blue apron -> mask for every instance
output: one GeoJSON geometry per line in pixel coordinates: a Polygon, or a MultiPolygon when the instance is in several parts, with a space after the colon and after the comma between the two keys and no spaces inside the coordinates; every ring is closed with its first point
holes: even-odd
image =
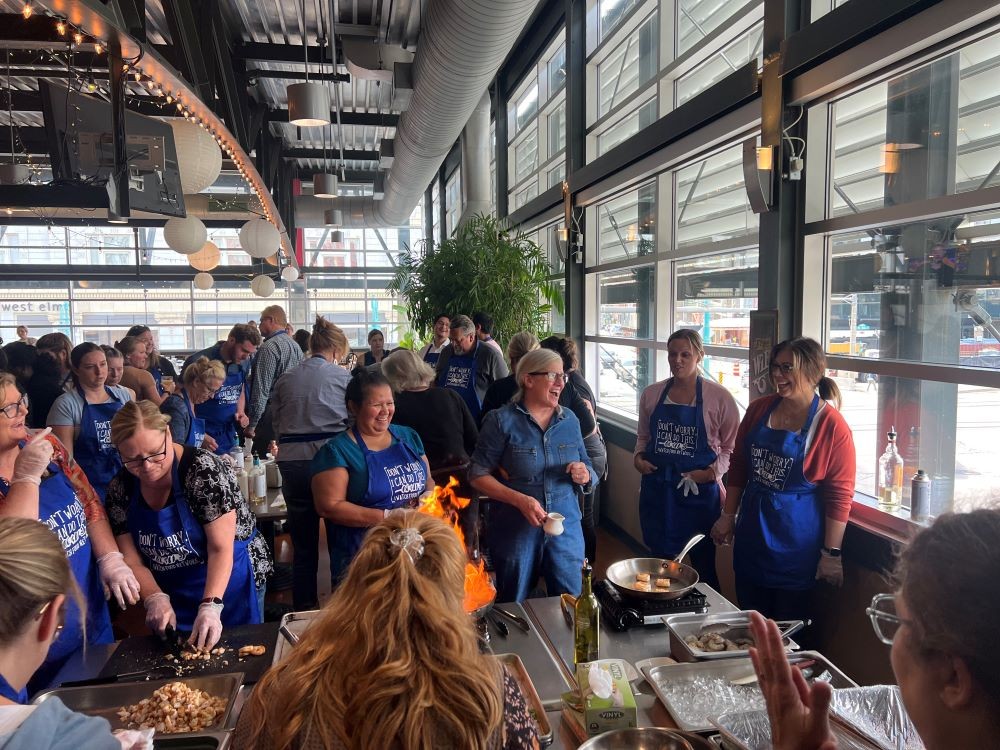
{"type": "Polygon", "coordinates": [[[658,471],[642,476],[640,495],[640,518],[644,542],[656,557],[673,558],[690,538],[697,533],[709,533],[720,512],[721,504],[719,485],[716,481],[698,484],[699,494],[684,496],[683,489],[677,489],[682,473],[706,468],[715,462],[717,455],[709,446],[703,411],[702,378],[698,376],[696,384],[696,402],[694,406],[665,403],[673,379],[667,380],[656,407],[649,416],[650,442],[645,451],[645,458],[657,467],[658,471]]]}
{"type": "Polygon", "coordinates": [[[111,389],[105,385],[105,390],[109,397],[108,401],[98,404],[89,404],[82,390],[78,388],[77,393],[84,402],[79,433],[73,445],[74,458],[83,469],[88,479],[103,503],[109,482],[122,468],[121,458],[111,442],[110,435],[111,420],[124,405],[124,401],[119,401],[111,389]]]}
{"type": "Polygon", "coordinates": [[[215,451],[217,455],[227,454],[236,445],[237,439],[235,421],[237,405],[246,380],[245,372],[239,365],[231,364],[227,366],[227,375],[221,387],[211,399],[195,406],[195,413],[205,421],[205,432],[216,440],[218,445],[215,451]]]}
{"type": "Polygon", "coordinates": [[[477,365],[475,356],[481,343],[477,341],[476,346],[471,355],[464,355],[458,356],[453,353],[449,359],[447,368],[439,378],[438,385],[458,392],[468,406],[473,417],[478,423],[481,413],[482,403],[476,390],[477,365]]]}
{"type": "MultiPolygon", "coordinates": [[[[203,528],[191,511],[178,473],[178,464],[175,458],[172,469],[172,500],[160,511],[153,511],[141,497],[139,481],[135,481],[127,516],[129,529],[136,546],[161,589],[169,595],[177,620],[178,630],[191,631],[204,591],[208,569],[208,557],[206,536],[203,528]]],[[[234,543],[232,572],[223,599],[222,623],[226,627],[262,623],[262,618],[248,548],[250,542],[236,539],[234,543]]]]}
{"type": "Polygon", "coordinates": [[[0,674],[0,696],[19,704],[26,704],[28,695],[25,687],[19,691],[15,691],[8,681],[0,674]]]}
{"type": "Polygon", "coordinates": [[[424,355],[423,360],[429,364],[435,368],[440,357],[440,351],[432,353],[430,350],[430,344],[428,350],[424,355]]]}
{"type": "MultiPolygon", "coordinates": [[[[385,449],[378,451],[369,450],[356,427],[352,428],[355,439],[365,458],[368,482],[365,497],[357,504],[363,507],[383,509],[394,509],[413,506],[416,500],[426,489],[427,472],[424,462],[402,439],[399,433],[390,424],[389,431],[396,442],[385,449]]],[[[368,528],[334,525],[335,540],[333,554],[337,559],[333,561],[333,569],[344,572],[359,548],[368,528]]]]}
{"type": "Polygon", "coordinates": [[[781,400],[777,399],[747,436],[745,446],[751,471],[749,480],[743,492],[734,538],[734,569],[737,577],[761,587],[803,591],[813,586],[824,537],[823,503],[815,484],[804,479],[804,466],[806,438],[819,406],[819,396],[814,396],[805,424],[798,433],[768,428],[768,418],[781,400]]]}
{"type": "Polygon", "coordinates": [[[195,416],[195,410],[189,399],[186,391],[182,391],[182,397],[187,407],[189,413],[190,423],[189,431],[185,440],[187,444],[197,448],[201,446],[206,434],[206,420],[195,416]]]}
{"type": "MultiPolygon", "coordinates": [[[[84,510],[70,481],[55,463],[48,466],[50,476],[42,480],[39,495],[39,520],[55,533],[63,547],[75,579],[85,599],[87,608],[86,622],[87,640],[89,644],[108,644],[114,642],[110,619],[97,564],[94,559],[84,510]]],[[[48,682],[71,655],[83,647],[83,638],[80,611],[72,597],[67,596],[64,606],[65,626],[62,632],[50,647],[45,661],[32,678],[32,684],[40,685],[48,682]]],[[[0,483],[5,495],[10,488],[4,483],[0,483]]]]}
{"type": "Polygon", "coordinates": [[[165,391],[162,386],[162,380],[163,374],[161,369],[157,366],[149,367],[149,371],[153,378],[159,395],[163,395],[165,391]]]}

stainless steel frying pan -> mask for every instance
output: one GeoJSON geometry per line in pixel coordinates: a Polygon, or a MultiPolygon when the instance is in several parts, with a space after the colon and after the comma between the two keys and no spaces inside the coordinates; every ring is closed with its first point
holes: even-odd
{"type": "Polygon", "coordinates": [[[616,562],[607,568],[606,577],[617,589],[627,596],[640,599],[667,600],[678,598],[690,591],[699,582],[699,575],[693,567],[676,561],[657,558],[633,558],[616,562]],[[640,572],[649,574],[651,587],[648,592],[637,587],[636,576],[640,572]],[[670,587],[665,589],[655,587],[656,578],[670,578],[670,587]]]}

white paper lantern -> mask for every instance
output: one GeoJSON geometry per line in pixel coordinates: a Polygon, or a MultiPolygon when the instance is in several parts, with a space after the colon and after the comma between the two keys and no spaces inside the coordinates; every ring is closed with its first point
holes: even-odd
{"type": "Polygon", "coordinates": [[[196,288],[203,290],[210,290],[214,285],[214,278],[210,273],[204,272],[200,272],[195,275],[193,282],[196,288]]]}
{"type": "Polygon", "coordinates": [[[215,268],[220,263],[220,252],[218,247],[213,242],[207,241],[202,248],[195,253],[188,256],[190,265],[197,270],[207,272],[215,268]]]}
{"type": "Polygon", "coordinates": [[[249,221],[240,229],[239,238],[241,246],[252,258],[263,259],[275,254],[281,244],[280,234],[276,227],[265,219],[257,218],[249,221]]]}
{"type": "Polygon", "coordinates": [[[208,237],[207,229],[200,219],[190,215],[185,218],[174,217],[168,220],[165,225],[163,232],[165,241],[168,247],[183,255],[191,255],[201,249],[207,241],[208,237]]]}
{"type": "Polygon", "coordinates": [[[268,297],[275,291],[275,283],[273,279],[265,275],[258,275],[251,280],[251,289],[254,294],[259,297],[268,297]]]}
{"type": "Polygon", "coordinates": [[[288,282],[295,282],[299,277],[299,272],[297,268],[293,266],[286,266],[281,272],[281,278],[288,282]]]}
{"type": "Polygon", "coordinates": [[[196,123],[180,117],[172,117],[167,119],[173,131],[174,140],[182,190],[184,194],[195,194],[207,189],[213,184],[220,174],[222,165],[222,155],[220,147],[211,134],[196,123]]]}

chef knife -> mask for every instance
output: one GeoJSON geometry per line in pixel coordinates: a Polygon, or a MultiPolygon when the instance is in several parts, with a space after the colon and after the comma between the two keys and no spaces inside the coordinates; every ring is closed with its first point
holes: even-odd
{"type": "Polygon", "coordinates": [[[160,637],[168,652],[172,654],[176,657],[180,657],[183,650],[184,640],[180,633],[171,625],[167,625],[163,633],[160,637]]]}

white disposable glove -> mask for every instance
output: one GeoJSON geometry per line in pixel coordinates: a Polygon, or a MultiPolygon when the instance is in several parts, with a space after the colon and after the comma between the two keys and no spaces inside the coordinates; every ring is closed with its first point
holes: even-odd
{"type": "Polygon", "coordinates": [[[105,599],[110,599],[112,593],[120,606],[123,610],[127,604],[134,604],[139,601],[140,591],[140,586],[132,570],[124,560],[123,554],[119,552],[111,552],[104,555],[97,560],[100,578],[104,588],[105,599]]]}
{"type": "Polygon", "coordinates": [[[148,728],[137,730],[131,730],[123,729],[115,730],[112,734],[118,741],[121,746],[122,750],[154,750],[153,741],[155,730],[148,728]]]}
{"type": "Polygon", "coordinates": [[[820,580],[830,584],[836,587],[842,586],[844,581],[842,558],[841,556],[833,556],[824,550],[822,550],[816,574],[816,580],[820,580]]]}
{"type": "Polygon", "coordinates": [[[13,474],[10,485],[21,482],[33,484],[37,486],[41,484],[41,476],[46,470],[52,459],[53,453],[53,446],[45,437],[51,432],[51,428],[47,428],[31,437],[31,441],[21,448],[15,460],[13,474]]]}
{"type": "Polygon", "coordinates": [[[681,474],[681,480],[676,487],[678,489],[683,489],[683,494],[685,498],[690,494],[697,496],[699,495],[699,491],[697,483],[687,474],[681,474]]]}
{"type": "Polygon", "coordinates": [[[223,628],[220,615],[225,605],[210,602],[201,603],[193,625],[193,629],[188,642],[200,649],[211,649],[220,640],[223,628]]]}
{"type": "Polygon", "coordinates": [[[713,540],[716,545],[726,546],[731,544],[734,532],[736,514],[731,514],[723,512],[713,526],[710,533],[713,540]]]}
{"type": "Polygon", "coordinates": [[[146,610],[146,624],[149,629],[159,634],[163,634],[167,626],[176,627],[176,615],[170,603],[170,598],[166,593],[158,592],[147,597],[143,603],[146,610]]]}

